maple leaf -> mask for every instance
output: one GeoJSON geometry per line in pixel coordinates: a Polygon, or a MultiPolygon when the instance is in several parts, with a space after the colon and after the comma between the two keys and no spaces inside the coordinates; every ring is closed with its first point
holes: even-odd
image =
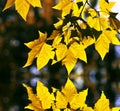
{"type": "Polygon", "coordinates": [[[72,109],[76,109],[77,111],[78,108],[82,109],[87,106],[86,105],[85,103],[88,92],[87,88],[86,90],[84,90],[75,95],[74,97],[70,103],[70,105],[72,109]]]}
{"type": "Polygon", "coordinates": [[[41,4],[40,0],[21,0],[23,1],[17,0],[7,0],[7,2],[3,10],[3,11],[9,8],[13,5],[15,4],[15,8],[17,11],[22,17],[26,22],[26,19],[30,6],[36,7],[40,7],[41,8],[42,7],[41,4]]]}
{"type": "Polygon", "coordinates": [[[57,91],[56,100],[56,107],[60,109],[65,109],[65,110],[69,109],[67,110],[74,109],[75,110],[81,107],[84,107],[85,106],[85,102],[87,94],[87,90],[85,90],[82,92],[81,92],[78,94],[76,89],[74,85],[70,79],[68,78],[66,83],[64,87],[62,87],[61,92],[59,91],[57,91]],[[70,104],[70,108],[67,108],[67,105],[70,104]],[[78,104],[75,102],[80,102],[78,104]]]}
{"type": "Polygon", "coordinates": [[[36,88],[37,92],[37,96],[41,102],[42,103],[42,107],[45,109],[49,109],[50,108],[52,103],[53,103],[53,100],[55,100],[54,96],[51,92],[51,95],[47,87],[45,87],[43,83],[39,81],[37,83],[37,90],[36,88]]]}
{"type": "Polygon", "coordinates": [[[109,27],[109,23],[107,18],[103,17],[94,17],[90,16],[88,17],[87,18],[87,22],[90,27],[96,29],[98,31],[104,30],[105,29],[109,27]]]}
{"type": "Polygon", "coordinates": [[[103,90],[100,98],[97,102],[94,107],[95,111],[110,111],[109,101],[104,94],[103,90]]]}
{"type": "Polygon", "coordinates": [[[37,68],[40,69],[44,67],[48,62],[49,60],[54,58],[54,53],[55,55],[54,51],[51,50],[53,50],[52,46],[45,43],[42,48],[40,52],[39,53],[37,60],[37,68]]]}
{"type": "Polygon", "coordinates": [[[31,88],[31,87],[28,86],[24,84],[24,86],[27,90],[28,95],[28,99],[32,102],[27,106],[24,108],[30,109],[36,111],[44,111],[45,109],[49,109],[50,108],[52,104],[54,99],[55,99],[52,93],[50,94],[47,87],[43,86],[45,85],[39,81],[37,83],[37,87],[36,88],[37,94],[34,94],[31,88]]]}
{"type": "Polygon", "coordinates": [[[28,48],[32,49],[28,54],[28,59],[25,65],[23,66],[26,67],[32,64],[33,61],[37,56],[42,47],[46,40],[46,36],[48,36],[40,32],[39,33],[39,38],[36,40],[32,41],[28,43],[25,43],[25,44],[28,48]]]}
{"type": "Polygon", "coordinates": [[[32,102],[27,106],[25,108],[37,111],[44,111],[43,107],[42,109],[42,104],[38,97],[33,93],[32,88],[24,84],[22,85],[27,89],[28,97],[28,99],[32,102]]]}
{"type": "Polygon", "coordinates": [[[82,60],[85,62],[87,62],[87,59],[85,49],[83,44],[81,42],[80,44],[76,42],[75,42],[72,44],[71,45],[69,48],[69,49],[73,54],[75,58],[82,60]]]}
{"type": "Polygon", "coordinates": [[[99,2],[100,10],[101,14],[106,15],[108,15],[108,10],[110,13],[112,8],[115,4],[115,2],[108,2],[105,0],[100,0],[99,2]]]}
{"type": "Polygon", "coordinates": [[[46,45],[46,40],[47,34],[45,34],[41,32],[39,32],[39,38],[38,39],[28,43],[26,43],[24,44],[32,50],[28,53],[28,59],[25,65],[23,66],[26,67],[32,64],[33,61],[36,57],[37,59],[37,68],[40,69],[45,66],[48,62],[48,61],[54,57],[54,52],[51,50],[53,49],[51,45],[47,44],[46,45]]]}
{"type": "Polygon", "coordinates": [[[62,60],[62,65],[66,65],[65,66],[68,72],[69,75],[71,71],[74,67],[77,61],[77,59],[83,60],[83,61],[87,62],[86,51],[85,53],[84,45],[76,43],[75,41],[73,44],[72,43],[68,49],[67,46],[61,43],[60,44],[56,46],[56,51],[55,52],[57,59],[58,60],[53,62],[55,63],[62,60]]]}
{"type": "Polygon", "coordinates": [[[68,14],[69,14],[71,10],[75,11],[73,13],[76,15],[78,11],[78,8],[77,3],[80,2],[84,2],[81,0],[61,0],[57,5],[52,8],[59,10],[62,10],[62,17],[63,17],[68,14]]]}
{"type": "Polygon", "coordinates": [[[26,22],[26,18],[30,7],[30,5],[27,0],[21,0],[23,1],[17,0],[15,0],[15,8],[17,11],[22,17],[26,22]]]}
{"type": "Polygon", "coordinates": [[[66,52],[66,56],[65,57],[62,61],[62,65],[66,65],[65,66],[68,72],[69,75],[70,73],[74,67],[77,61],[77,58],[75,58],[73,53],[68,49],[66,52]]]}
{"type": "Polygon", "coordinates": [[[95,47],[98,52],[100,55],[102,59],[103,60],[107,52],[108,54],[109,51],[109,47],[110,43],[118,45],[120,45],[120,42],[116,36],[117,32],[113,30],[104,30],[95,43],[95,47]]]}
{"type": "Polygon", "coordinates": [[[67,51],[67,46],[61,43],[62,44],[57,45],[55,53],[56,53],[57,61],[61,61],[66,55],[67,51]]]}

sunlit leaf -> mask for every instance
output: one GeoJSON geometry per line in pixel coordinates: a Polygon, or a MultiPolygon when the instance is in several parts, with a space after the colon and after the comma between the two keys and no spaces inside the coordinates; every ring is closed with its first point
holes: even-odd
{"type": "Polygon", "coordinates": [[[27,89],[28,97],[28,99],[32,102],[27,106],[24,108],[30,109],[36,111],[44,111],[43,107],[42,109],[42,104],[38,97],[33,93],[32,88],[24,84],[23,84],[26,89],[27,89]]]}
{"type": "Polygon", "coordinates": [[[66,83],[64,87],[62,87],[61,92],[59,91],[57,91],[56,100],[56,107],[60,109],[70,110],[71,109],[76,110],[80,108],[80,109],[84,109],[85,106],[86,108],[85,100],[86,102],[87,90],[85,90],[79,93],[77,93],[77,91],[74,85],[70,79],[68,78],[66,83]]]}
{"type": "Polygon", "coordinates": [[[67,46],[63,44],[59,44],[56,48],[56,49],[55,53],[56,51],[57,61],[61,61],[66,55],[67,50],[67,46]]]}
{"type": "Polygon", "coordinates": [[[47,35],[41,32],[39,32],[39,38],[31,42],[27,43],[24,44],[32,50],[28,53],[28,58],[26,64],[23,66],[26,67],[32,64],[33,60],[37,57],[38,57],[39,54],[42,48],[46,41],[46,37],[47,35]]]}
{"type": "Polygon", "coordinates": [[[19,1],[21,0],[15,0],[15,7],[17,11],[22,17],[25,21],[27,16],[30,6],[30,4],[25,0],[19,1]]]}
{"type": "Polygon", "coordinates": [[[56,107],[61,109],[66,108],[67,108],[68,103],[72,100],[75,94],[77,94],[77,91],[74,85],[71,80],[67,79],[67,81],[64,87],[63,86],[61,92],[59,91],[57,91],[56,100],[56,107]]]}
{"type": "Polygon", "coordinates": [[[94,107],[95,111],[110,111],[110,106],[108,105],[110,105],[109,102],[109,101],[104,94],[104,93],[103,91],[99,100],[98,100],[94,107]]]}
{"type": "Polygon", "coordinates": [[[117,32],[113,30],[106,30],[102,32],[102,33],[97,40],[95,44],[95,47],[98,52],[100,55],[102,59],[103,60],[107,52],[108,54],[109,51],[109,47],[110,43],[118,45],[119,43],[120,45],[120,42],[116,36],[117,32]]]}
{"type": "Polygon", "coordinates": [[[77,93],[70,103],[70,105],[72,109],[76,109],[76,111],[79,107],[81,110],[87,105],[85,103],[88,92],[87,88],[86,90],[84,90],[80,92],[79,93],[78,95],[77,93]]]}
{"type": "Polygon", "coordinates": [[[77,61],[77,59],[75,58],[73,53],[68,49],[66,53],[66,57],[62,60],[62,65],[66,65],[65,66],[68,72],[69,75],[70,73],[74,67],[77,61]]]}
{"type": "Polygon", "coordinates": [[[62,91],[61,91],[64,95],[67,101],[70,102],[73,98],[76,93],[77,95],[77,90],[72,81],[68,78],[66,83],[64,87],[62,87],[62,91]]]}
{"type": "Polygon", "coordinates": [[[81,13],[78,13],[79,10],[77,4],[78,2],[82,2],[82,0],[71,0],[73,1],[69,0],[61,0],[57,5],[52,8],[59,10],[62,10],[62,17],[63,17],[68,14],[69,14],[72,9],[73,11],[73,15],[77,15],[77,16],[81,13]]]}
{"type": "Polygon", "coordinates": [[[36,87],[37,92],[37,96],[41,102],[43,109],[49,109],[50,108],[52,104],[54,99],[55,99],[53,95],[49,93],[48,88],[43,85],[44,84],[38,81],[37,84],[37,89],[36,87]]]}
{"type": "Polygon", "coordinates": [[[30,6],[36,7],[40,7],[41,8],[42,7],[41,4],[40,0],[21,0],[23,1],[19,0],[7,0],[7,1],[3,10],[3,11],[9,8],[13,5],[15,4],[15,8],[17,11],[26,22],[26,18],[29,11],[30,6]]]}
{"type": "Polygon", "coordinates": [[[106,0],[99,0],[99,4],[101,13],[104,13],[104,15],[108,15],[108,11],[112,12],[111,11],[112,8],[115,4],[115,2],[110,1],[112,2],[106,2],[106,0]]]}
{"type": "Polygon", "coordinates": [[[68,103],[68,102],[65,97],[61,92],[57,91],[56,96],[56,107],[60,109],[66,108],[68,103]]]}
{"type": "Polygon", "coordinates": [[[54,51],[51,50],[53,50],[52,46],[45,43],[42,47],[40,52],[39,53],[37,60],[37,68],[40,69],[44,67],[48,62],[49,60],[54,58],[54,51]]]}
{"type": "Polygon", "coordinates": [[[85,53],[84,45],[83,44],[79,44],[76,42],[74,42],[70,47],[69,49],[73,54],[75,58],[82,60],[85,62],[87,62],[86,51],[85,53]]]}
{"type": "Polygon", "coordinates": [[[96,29],[98,31],[104,30],[105,29],[109,27],[108,19],[104,17],[93,17],[89,16],[87,19],[87,22],[90,27],[96,29]]]}
{"type": "Polygon", "coordinates": [[[24,108],[30,109],[36,111],[44,111],[45,109],[49,109],[52,105],[54,99],[55,101],[55,99],[52,93],[49,93],[48,88],[43,85],[43,82],[42,84],[39,80],[37,83],[37,87],[36,88],[37,94],[34,94],[31,87],[28,86],[24,84],[24,86],[27,90],[28,95],[28,99],[32,102],[27,106],[24,108]]]}

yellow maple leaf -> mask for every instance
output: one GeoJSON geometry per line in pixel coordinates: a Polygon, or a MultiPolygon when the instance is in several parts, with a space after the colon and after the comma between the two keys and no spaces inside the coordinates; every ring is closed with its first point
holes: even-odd
{"type": "Polygon", "coordinates": [[[115,2],[112,2],[108,1],[108,2],[105,0],[99,0],[98,4],[99,2],[100,12],[104,15],[108,15],[108,11],[110,11],[110,13],[112,8],[115,4],[115,2]]]}
{"type": "Polygon", "coordinates": [[[62,44],[57,45],[55,53],[56,53],[57,61],[61,61],[66,55],[67,50],[67,46],[61,43],[62,44]]]}
{"type": "Polygon", "coordinates": [[[65,66],[68,72],[69,75],[70,73],[74,67],[77,61],[77,59],[83,60],[83,61],[87,62],[87,59],[85,50],[84,46],[85,45],[79,44],[76,42],[75,42],[71,44],[69,48],[67,48],[67,46],[63,44],[59,44],[56,48],[56,53],[57,61],[55,62],[62,60],[62,65],[66,65],[65,66]]]}
{"type": "Polygon", "coordinates": [[[82,110],[85,106],[86,108],[86,104],[85,103],[88,92],[87,88],[86,90],[84,90],[75,95],[71,102],[70,103],[71,108],[77,110],[79,108],[82,110]]]}
{"type": "Polygon", "coordinates": [[[21,0],[15,0],[15,8],[17,11],[22,17],[26,22],[26,18],[30,7],[30,4],[25,0],[19,1],[21,0]]]}
{"type": "Polygon", "coordinates": [[[43,109],[49,109],[51,106],[53,102],[53,100],[55,100],[54,96],[51,92],[51,95],[47,87],[46,88],[42,82],[38,81],[37,84],[37,89],[36,87],[37,92],[37,96],[41,102],[42,104],[43,109]]]}
{"type": "Polygon", "coordinates": [[[85,90],[82,92],[81,92],[78,94],[76,89],[74,85],[70,79],[68,78],[66,83],[64,87],[62,87],[61,92],[59,91],[57,91],[56,100],[56,108],[68,110],[66,109],[70,110],[71,109],[75,110],[81,107],[83,108],[85,105],[86,107],[85,102],[87,94],[87,90],[85,90]],[[67,107],[68,103],[70,106],[71,107],[67,107]],[[80,103],[77,103],[78,102],[80,103]]]}
{"type": "Polygon", "coordinates": [[[78,2],[82,2],[82,0],[61,0],[57,5],[52,8],[59,10],[62,10],[62,17],[63,17],[68,14],[69,14],[71,9],[75,12],[75,16],[76,14],[76,9],[78,12],[78,8],[77,4],[78,2]]]}
{"type": "Polygon", "coordinates": [[[54,51],[51,50],[53,50],[52,46],[45,43],[42,47],[41,50],[38,55],[37,60],[37,68],[40,69],[44,67],[48,62],[49,60],[54,58],[54,53],[55,55],[54,51]]]}
{"type": "Polygon", "coordinates": [[[95,111],[110,111],[109,101],[104,94],[104,93],[103,91],[99,100],[98,100],[94,107],[95,111]]]}
{"type": "Polygon", "coordinates": [[[30,109],[36,111],[44,111],[45,109],[49,109],[52,105],[54,99],[55,99],[52,93],[50,94],[47,87],[43,86],[45,85],[39,81],[37,83],[36,91],[37,89],[37,94],[34,94],[31,88],[31,87],[28,86],[24,84],[24,86],[27,90],[28,95],[28,99],[32,102],[27,106],[24,108],[30,109]]]}
{"type": "Polygon", "coordinates": [[[22,85],[27,89],[28,97],[28,99],[32,102],[27,106],[24,108],[30,109],[36,111],[44,111],[43,107],[42,109],[42,104],[38,97],[33,93],[32,88],[24,84],[22,85]]]}
{"type": "Polygon", "coordinates": [[[26,67],[32,64],[33,61],[36,57],[37,59],[37,68],[40,69],[46,65],[48,63],[49,59],[52,59],[54,55],[54,52],[51,50],[53,49],[51,45],[46,44],[46,40],[47,34],[45,34],[41,32],[39,32],[39,38],[38,39],[28,43],[26,43],[24,44],[32,50],[28,53],[28,59],[25,65],[23,66],[26,67]]]}
{"type": "Polygon", "coordinates": [[[65,57],[62,61],[62,65],[66,65],[65,66],[68,72],[69,75],[70,73],[74,67],[77,61],[77,58],[75,58],[73,53],[68,49],[66,52],[66,56],[65,57]]]}
{"type": "Polygon", "coordinates": [[[68,102],[64,96],[60,91],[57,91],[56,96],[56,108],[59,109],[63,109],[67,107],[68,102]]]}
{"type": "Polygon", "coordinates": [[[104,30],[95,43],[95,48],[98,52],[100,55],[102,59],[103,60],[107,52],[108,54],[109,51],[109,47],[110,43],[118,45],[120,44],[120,42],[116,36],[117,32],[113,30],[104,30]]]}
{"type": "Polygon", "coordinates": [[[77,94],[77,91],[74,85],[69,78],[68,78],[66,83],[64,87],[63,86],[61,92],[59,91],[57,91],[56,100],[56,107],[60,109],[67,108],[68,103],[72,100],[75,94],[77,94]]]}
{"type": "Polygon", "coordinates": [[[15,8],[17,11],[22,17],[26,22],[26,19],[30,6],[36,7],[40,7],[41,8],[42,7],[41,4],[40,0],[21,0],[23,1],[19,0],[7,0],[7,2],[3,10],[3,11],[9,8],[13,5],[15,4],[15,8]]]}
{"type": "Polygon", "coordinates": [[[96,29],[98,31],[104,30],[105,29],[109,27],[109,23],[107,18],[103,17],[93,17],[90,16],[87,18],[87,22],[90,27],[96,29]]]}
{"type": "Polygon", "coordinates": [[[75,42],[72,44],[71,45],[69,49],[73,54],[75,58],[82,60],[85,62],[87,62],[87,59],[85,49],[83,44],[81,42],[80,44],[76,42],[75,42]]]}

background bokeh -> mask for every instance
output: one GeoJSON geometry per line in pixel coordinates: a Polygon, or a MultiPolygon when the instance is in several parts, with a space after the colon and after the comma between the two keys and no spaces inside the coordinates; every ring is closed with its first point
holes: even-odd
{"type": "MultiPolygon", "coordinates": [[[[2,12],[2,10],[5,4],[6,0],[1,0],[0,3],[0,111],[29,111],[23,107],[28,104],[26,88],[25,90],[22,84],[25,83],[30,85],[35,90],[36,83],[39,79],[41,81],[49,88],[52,86],[58,88],[65,84],[67,76],[66,70],[64,66],[62,68],[60,62],[52,66],[48,65],[38,72],[35,62],[30,66],[26,68],[22,68],[26,62],[29,49],[23,44],[38,38],[38,30],[42,32],[47,32],[49,36],[54,28],[53,23],[57,22],[60,12],[56,11],[51,8],[57,1],[51,0],[42,0],[43,7],[42,9],[36,8],[31,7],[29,13],[27,17],[27,22],[25,22],[15,10],[14,6],[9,9],[2,12]]],[[[120,46],[115,46],[111,45],[109,53],[106,56],[103,62],[100,57],[94,48],[94,44],[86,49],[88,60],[87,64],[81,61],[78,62],[70,75],[71,80],[73,81],[77,89],[80,91],[84,89],[89,88],[89,92],[88,94],[86,103],[90,106],[94,106],[94,104],[98,99],[103,89],[107,97],[110,101],[110,106],[120,106],[120,46]]],[[[94,0],[90,0],[94,7],[96,4],[94,0]]]]}

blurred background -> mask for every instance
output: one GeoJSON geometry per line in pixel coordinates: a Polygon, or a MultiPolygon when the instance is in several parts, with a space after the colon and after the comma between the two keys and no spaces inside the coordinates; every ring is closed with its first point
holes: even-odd
{"type": "MultiPolygon", "coordinates": [[[[27,22],[24,21],[15,10],[14,6],[9,9],[2,12],[2,10],[7,0],[1,0],[0,3],[0,111],[30,111],[24,108],[28,103],[26,90],[22,84],[25,83],[30,85],[35,91],[36,82],[39,80],[43,82],[48,88],[53,87],[60,88],[62,84],[64,86],[67,76],[66,70],[64,66],[62,68],[60,62],[52,66],[48,62],[48,65],[38,72],[35,62],[30,66],[26,68],[22,68],[27,60],[27,55],[30,50],[23,43],[29,42],[38,38],[38,29],[42,32],[47,32],[49,36],[54,28],[53,23],[57,22],[60,12],[59,12],[50,8],[55,5],[58,0],[42,0],[43,9],[35,8],[31,7],[29,13],[27,17],[27,22]]],[[[78,61],[78,62],[70,75],[71,80],[73,81],[77,89],[80,91],[84,89],[89,88],[89,92],[88,94],[86,103],[90,106],[94,106],[94,104],[100,96],[103,89],[107,97],[110,101],[110,107],[116,106],[120,106],[120,46],[115,46],[111,45],[109,53],[106,56],[103,62],[100,57],[94,48],[94,44],[86,49],[88,59],[88,63],[86,65],[83,61],[78,61]]],[[[91,0],[92,5],[95,6],[97,1],[91,0]]]]}

